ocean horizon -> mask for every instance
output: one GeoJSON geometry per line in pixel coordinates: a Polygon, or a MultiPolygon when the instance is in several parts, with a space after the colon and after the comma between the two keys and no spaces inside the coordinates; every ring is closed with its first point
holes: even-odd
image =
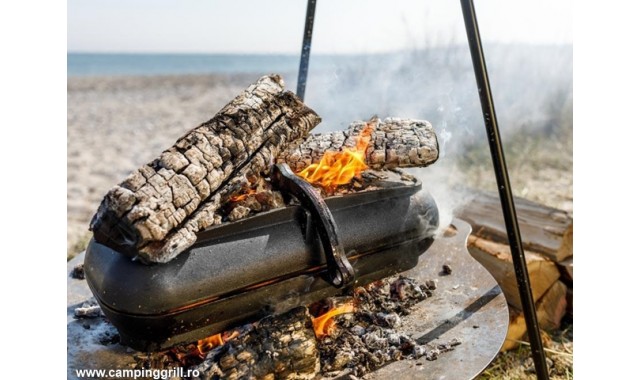
{"type": "MultiPolygon", "coordinates": [[[[211,74],[256,74],[273,73],[290,74],[297,73],[299,66],[300,54],[218,54],[196,53],[89,53],[67,52],[67,77],[100,76],[143,76],[166,75],[211,74]]],[[[357,65],[378,66],[401,62],[406,52],[391,53],[353,54],[313,54],[310,61],[310,69],[324,72],[357,65]]]]}
{"type": "MultiPolygon", "coordinates": [[[[296,54],[217,54],[195,53],[82,53],[68,52],[67,57],[67,75],[71,77],[94,76],[143,76],[166,75],[211,74],[253,74],[276,73],[287,74],[298,73],[300,56],[296,54]]],[[[319,71],[336,70],[342,67],[349,67],[356,65],[380,66],[401,62],[406,52],[392,53],[356,54],[349,55],[341,54],[314,54],[310,61],[310,70],[319,71]]]]}
{"type": "Polygon", "coordinates": [[[264,54],[212,54],[148,53],[84,53],[68,52],[67,57],[67,76],[72,77],[82,76],[157,75],[212,74],[256,73],[269,72],[286,72],[297,71],[299,63],[299,56],[292,54],[264,54]]]}
{"type": "MultiPolygon", "coordinates": [[[[260,74],[269,73],[294,74],[298,71],[300,54],[270,54],[184,53],[117,53],[67,52],[67,77],[106,76],[140,76],[206,74],[260,74]]],[[[310,61],[310,70],[317,72],[330,72],[361,67],[366,67],[366,70],[388,69],[411,62],[417,65],[447,65],[453,56],[457,60],[470,61],[467,45],[453,45],[442,47],[435,47],[424,50],[402,51],[383,53],[355,54],[312,54],[310,61]]],[[[521,53],[528,50],[532,52],[546,54],[554,52],[572,50],[570,45],[549,46],[523,45],[487,45],[487,59],[491,60],[493,51],[501,55],[511,50],[521,53]]]]}

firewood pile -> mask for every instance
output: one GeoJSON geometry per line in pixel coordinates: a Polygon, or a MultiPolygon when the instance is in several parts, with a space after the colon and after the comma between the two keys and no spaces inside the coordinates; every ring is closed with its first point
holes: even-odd
{"type": "MultiPolygon", "coordinates": [[[[565,317],[572,319],[573,271],[573,218],[569,213],[520,198],[516,198],[515,202],[532,290],[533,298],[536,303],[536,310],[540,327],[548,332],[557,331],[565,317]]],[[[527,340],[525,319],[523,315],[508,241],[499,198],[486,193],[476,193],[456,213],[458,217],[470,223],[473,230],[468,242],[469,251],[496,279],[504,293],[510,308],[510,323],[508,335],[502,349],[507,350],[517,347],[520,341],[527,340]]]]}

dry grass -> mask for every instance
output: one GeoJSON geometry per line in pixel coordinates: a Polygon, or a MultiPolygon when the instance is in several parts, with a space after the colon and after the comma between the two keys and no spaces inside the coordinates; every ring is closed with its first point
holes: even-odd
{"type": "MultiPolygon", "coordinates": [[[[521,132],[506,139],[504,143],[505,152],[513,193],[518,196],[553,207],[573,212],[573,145],[571,129],[562,128],[550,134],[521,132]]],[[[457,168],[464,174],[465,186],[486,190],[496,191],[495,177],[487,144],[484,142],[467,148],[457,161],[457,168]]]]}
{"type": "MultiPolygon", "coordinates": [[[[518,348],[504,353],[500,353],[490,365],[477,379],[480,380],[514,380],[516,379],[535,380],[536,376],[529,346],[526,344],[521,344],[518,348]]],[[[552,380],[573,379],[573,324],[567,326],[564,330],[559,331],[552,336],[547,335],[543,333],[543,342],[545,346],[545,350],[550,377],[552,380]]]]}

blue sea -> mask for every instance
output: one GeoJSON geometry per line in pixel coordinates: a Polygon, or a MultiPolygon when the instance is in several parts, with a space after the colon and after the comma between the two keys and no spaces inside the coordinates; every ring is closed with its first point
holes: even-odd
{"type": "MultiPolygon", "coordinates": [[[[84,53],[67,53],[67,75],[71,77],[82,76],[147,75],[217,74],[256,73],[297,73],[299,64],[299,55],[222,54],[150,54],[84,53]]],[[[347,65],[354,59],[365,60],[366,56],[313,55],[311,62],[314,69],[323,71],[342,64],[347,65]]]]}
{"type": "Polygon", "coordinates": [[[122,75],[166,75],[218,73],[222,74],[239,73],[276,72],[285,72],[297,70],[298,57],[293,55],[243,55],[221,54],[125,54],[67,53],[67,76],[99,76],[122,75]]]}

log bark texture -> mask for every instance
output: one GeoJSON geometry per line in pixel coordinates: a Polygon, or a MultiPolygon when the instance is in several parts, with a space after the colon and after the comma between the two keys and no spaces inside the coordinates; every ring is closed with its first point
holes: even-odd
{"type": "Polygon", "coordinates": [[[226,200],[237,193],[249,179],[269,169],[283,149],[298,145],[320,121],[318,115],[306,106],[292,93],[285,90],[281,76],[264,76],[224,107],[213,119],[188,132],[155,160],[137,170],[107,193],[92,220],[90,227],[96,240],[123,253],[139,257],[146,262],[168,262],[196,242],[196,232],[220,222],[221,218],[217,211],[226,200]]]}
{"type": "Polygon", "coordinates": [[[278,162],[287,162],[294,172],[298,172],[313,163],[319,162],[325,151],[340,151],[346,147],[354,147],[358,136],[367,125],[373,123],[374,128],[365,156],[366,164],[372,169],[389,169],[399,167],[422,167],[430,165],[438,159],[439,151],[435,132],[429,121],[394,118],[387,118],[382,121],[378,119],[367,122],[363,121],[353,122],[346,131],[340,131],[310,135],[302,144],[286,151],[278,158],[278,162]]]}
{"type": "Polygon", "coordinates": [[[271,316],[261,320],[255,328],[247,333],[226,343],[210,352],[204,362],[196,367],[200,373],[199,379],[313,379],[320,369],[320,361],[317,343],[310,315],[305,307],[299,307],[281,315],[271,316]]]}

